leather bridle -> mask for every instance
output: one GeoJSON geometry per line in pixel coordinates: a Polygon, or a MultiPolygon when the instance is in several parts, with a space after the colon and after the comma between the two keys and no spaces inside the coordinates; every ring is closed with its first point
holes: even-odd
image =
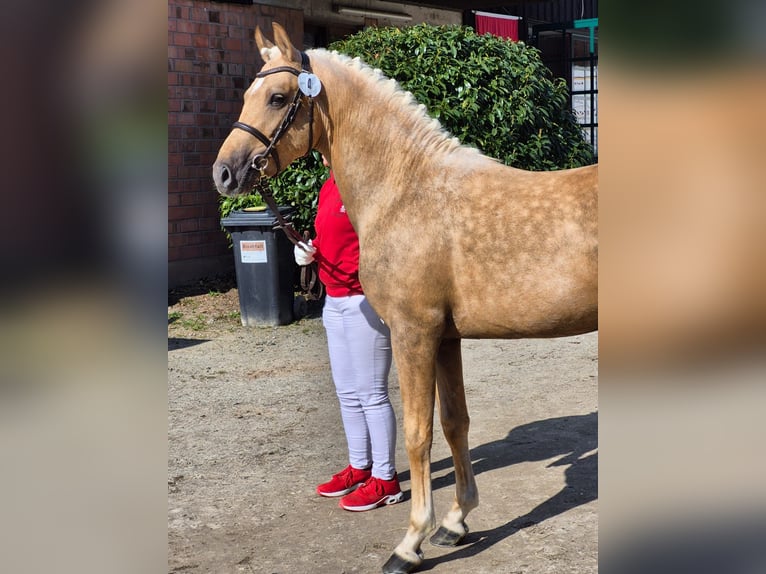
{"type": "MultiPolygon", "coordinates": [[[[276,166],[276,173],[281,173],[281,164],[275,146],[293,122],[304,97],[308,100],[309,132],[308,145],[304,156],[309,154],[313,148],[313,120],[314,96],[304,93],[300,84],[301,74],[311,74],[310,60],[306,52],[301,52],[301,71],[289,66],[281,66],[257,73],[255,77],[260,78],[276,73],[287,72],[299,77],[299,86],[282,120],[269,138],[256,128],[240,121],[233,122],[233,129],[240,129],[253,136],[266,146],[265,151],[253,157],[249,168],[259,171],[259,177],[254,187],[264,200],[278,221],[277,227],[281,228],[289,240],[294,244],[305,250],[304,246],[308,239],[308,234],[304,237],[282,216],[266,180],[265,170],[268,165],[268,156],[272,157],[276,166]]],[[[301,285],[303,293],[308,299],[320,299],[324,292],[324,286],[318,281],[317,266],[315,262],[310,265],[301,267],[301,285]]],[[[320,82],[312,75],[313,80],[320,82]]]]}
{"type": "MultiPolygon", "coordinates": [[[[265,175],[265,170],[268,165],[268,157],[271,156],[274,160],[277,169],[276,173],[281,172],[281,164],[275,146],[293,122],[304,97],[308,100],[309,128],[308,146],[305,155],[309,153],[313,147],[313,116],[314,98],[303,93],[299,86],[282,120],[270,137],[266,137],[263,133],[254,127],[240,121],[233,122],[233,129],[240,129],[253,136],[266,146],[264,152],[253,157],[250,167],[259,171],[262,179],[265,175]]],[[[255,77],[260,78],[277,73],[285,72],[290,73],[298,77],[303,73],[311,73],[311,69],[309,57],[305,52],[301,52],[301,71],[289,66],[281,66],[257,73],[255,77]]]]}

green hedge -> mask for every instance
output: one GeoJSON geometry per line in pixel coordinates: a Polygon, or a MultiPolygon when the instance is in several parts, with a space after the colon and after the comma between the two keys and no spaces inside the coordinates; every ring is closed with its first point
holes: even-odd
{"type": "MultiPolygon", "coordinates": [[[[370,28],[332,44],[329,48],[353,57],[357,56],[389,77],[396,79],[403,88],[411,92],[446,129],[466,144],[474,146],[509,165],[531,170],[548,170],[575,167],[594,163],[593,150],[584,139],[568,103],[567,87],[563,79],[554,79],[542,62],[538,50],[521,42],[513,42],[487,34],[478,36],[472,28],[461,26],[434,26],[422,24],[405,28],[370,28]]],[[[310,156],[294,163],[271,183],[278,204],[297,207],[296,228],[302,230],[311,228],[316,208],[318,191],[327,174],[318,153],[314,151],[310,156]]],[[[221,212],[225,216],[230,210],[257,204],[257,198],[222,199],[221,212]]]]}

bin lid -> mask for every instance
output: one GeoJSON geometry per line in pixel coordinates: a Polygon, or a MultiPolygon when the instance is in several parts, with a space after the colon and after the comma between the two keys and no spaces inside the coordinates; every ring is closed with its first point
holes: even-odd
{"type": "MultiPolygon", "coordinates": [[[[278,221],[274,213],[270,208],[265,210],[256,212],[251,211],[235,210],[231,211],[228,216],[221,219],[221,224],[224,228],[262,226],[272,228],[278,221]]],[[[279,206],[278,209],[283,218],[289,220],[291,215],[295,212],[295,208],[291,206],[279,206]]]]}

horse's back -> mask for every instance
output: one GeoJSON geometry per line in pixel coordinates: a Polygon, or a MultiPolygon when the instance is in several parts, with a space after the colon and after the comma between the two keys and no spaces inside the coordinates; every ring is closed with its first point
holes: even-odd
{"type": "Polygon", "coordinates": [[[446,336],[470,338],[517,338],[568,336],[597,329],[597,277],[598,235],[597,166],[547,172],[533,172],[511,168],[484,156],[468,153],[440,162],[434,159],[410,176],[403,197],[362,236],[360,277],[374,307],[389,322],[398,321],[416,328],[442,329],[446,336]]]}

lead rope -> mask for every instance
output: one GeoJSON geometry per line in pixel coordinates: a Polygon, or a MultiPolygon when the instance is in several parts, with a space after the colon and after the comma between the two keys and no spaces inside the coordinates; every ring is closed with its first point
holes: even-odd
{"type": "MultiPolygon", "coordinates": [[[[253,158],[250,168],[259,171],[259,177],[253,189],[258,192],[278,220],[275,228],[280,228],[292,243],[305,250],[303,246],[308,240],[308,231],[302,236],[281,214],[265,176],[269,156],[274,158],[278,173],[282,170],[275,147],[277,142],[292,123],[303,100],[302,96],[306,96],[308,101],[308,114],[309,134],[307,150],[304,156],[308,155],[313,148],[314,96],[321,87],[317,78],[311,74],[319,87],[316,93],[311,91],[303,92],[300,83],[302,73],[311,71],[310,61],[306,52],[301,52],[301,72],[291,67],[280,67],[256,74],[256,77],[263,77],[274,73],[289,72],[299,77],[299,87],[283,119],[269,139],[255,128],[238,121],[232,127],[241,129],[254,136],[266,146],[266,150],[261,154],[253,158]]],[[[317,265],[315,261],[301,268],[301,293],[309,300],[319,300],[324,294],[324,285],[318,280],[317,265]]]]}
{"type": "MultiPolygon", "coordinates": [[[[256,183],[254,188],[264,200],[269,208],[276,215],[277,223],[274,227],[282,230],[290,241],[295,245],[299,245],[300,242],[307,243],[309,239],[308,230],[302,236],[294,227],[292,222],[287,220],[282,216],[274,198],[271,190],[265,178],[260,178],[256,183]]],[[[307,300],[319,300],[324,294],[324,286],[318,279],[318,269],[316,261],[301,267],[300,281],[301,289],[301,293],[307,300]]]]}
{"type": "MultiPolygon", "coordinates": [[[[318,300],[322,298],[324,294],[324,286],[322,282],[318,280],[318,263],[314,261],[308,265],[301,267],[301,274],[300,278],[302,293],[308,300],[318,300]]],[[[304,242],[308,242],[309,238],[309,234],[306,230],[303,236],[304,242]]]]}

